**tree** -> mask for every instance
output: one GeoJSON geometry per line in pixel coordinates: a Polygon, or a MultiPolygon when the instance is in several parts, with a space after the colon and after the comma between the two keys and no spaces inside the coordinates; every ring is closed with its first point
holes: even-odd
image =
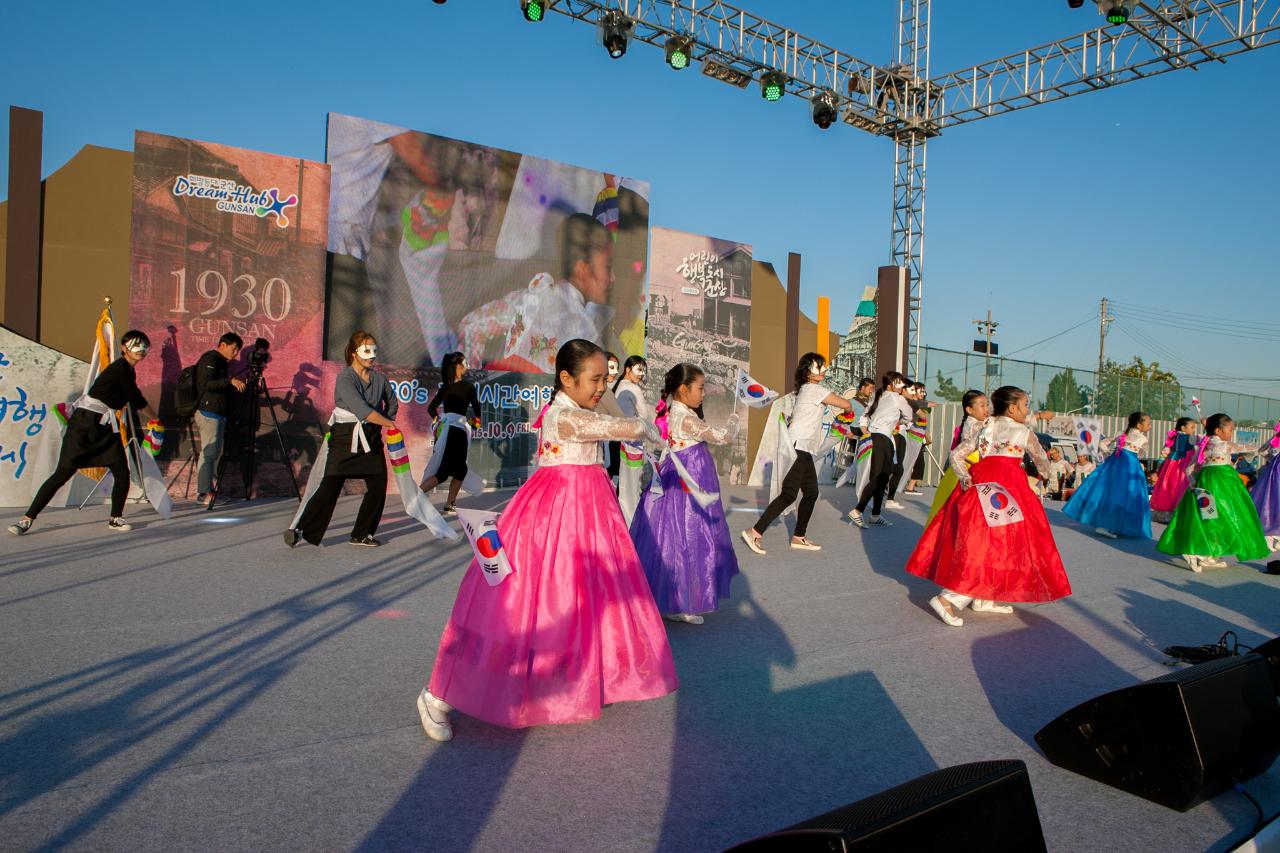
{"type": "Polygon", "coordinates": [[[1072,368],[1068,368],[1057,374],[1050,380],[1046,397],[1038,405],[1041,410],[1064,414],[1083,409],[1088,402],[1088,389],[1077,382],[1072,368]]]}
{"type": "Polygon", "coordinates": [[[1108,360],[1097,378],[1098,384],[1093,401],[1094,413],[1100,415],[1125,415],[1140,410],[1149,413],[1153,419],[1174,420],[1188,408],[1179,380],[1173,373],[1161,369],[1158,361],[1146,363],[1136,355],[1129,364],[1124,365],[1108,360]]]}
{"type": "Polygon", "coordinates": [[[952,402],[960,402],[965,392],[959,388],[951,378],[944,377],[940,369],[937,373],[934,393],[939,397],[944,400],[952,402]]]}

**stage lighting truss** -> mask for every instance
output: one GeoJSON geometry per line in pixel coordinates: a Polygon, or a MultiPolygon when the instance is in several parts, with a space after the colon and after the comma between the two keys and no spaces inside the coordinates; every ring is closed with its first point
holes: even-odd
{"type": "Polygon", "coordinates": [[[668,38],[665,45],[665,56],[667,64],[674,70],[682,70],[688,66],[692,60],[693,39],[685,35],[675,35],[668,38]]]}
{"type": "Polygon", "coordinates": [[[600,24],[601,40],[610,57],[614,59],[620,58],[626,53],[628,42],[628,35],[632,27],[632,23],[629,18],[615,10],[609,10],[600,15],[600,24]]]}
{"type": "Polygon", "coordinates": [[[760,78],[761,95],[766,101],[775,102],[780,100],[785,93],[786,76],[778,72],[769,71],[762,74],[760,78]]]}
{"type": "Polygon", "coordinates": [[[523,15],[526,21],[533,22],[540,22],[545,18],[546,8],[546,4],[545,0],[520,0],[520,4],[523,15]]]}
{"type": "Polygon", "coordinates": [[[824,91],[814,95],[811,99],[812,121],[821,129],[828,129],[834,121],[838,118],[837,97],[834,92],[824,91]]]}

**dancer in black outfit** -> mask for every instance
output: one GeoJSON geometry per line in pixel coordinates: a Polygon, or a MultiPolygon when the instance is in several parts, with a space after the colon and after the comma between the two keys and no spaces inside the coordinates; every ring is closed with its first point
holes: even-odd
{"type": "Polygon", "coordinates": [[[130,330],[121,339],[122,355],[103,370],[91,385],[89,392],[78,399],[69,418],[56,469],[40,487],[25,515],[7,529],[17,536],[27,533],[38,515],[48,504],[59,490],[81,468],[107,467],[113,476],[109,529],[114,532],[130,531],[133,527],[122,519],[122,513],[130,488],[130,475],[124,448],[116,421],[116,411],[131,406],[147,420],[155,417],[136,384],[135,367],[147,354],[150,346],[149,338],[142,331],[130,330]]]}
{"type": "Polygon", "coordinates": [[[881,384],[864,418],[864,427],[872,436],[872,457],[869,475],[858,504],[848,515],[858,527],[866,527],[868,522],[863,520],[863,513],[869,503],[872,508],[871,524],[888,525],[888,521],[882,518],[881,511],[890,480],[896,474],[901,475],[901,452],[894,440],[896,428],[911,424],[914,416],[911,407],[901,393],[907,382],[901,373],[891,371],[882,377],[881,384]]]}
{"type": "Polygon", "coordinates": [[[463,378],[467,368],[461,351],[445,355],[442,368],[442,385],[428,405],[428,412],[433,419],[438,417],[438,410],[443,407],[444,413],[432,455],[420,486],[424,492],[429,492],[446,479],[451,479],[446,503],[442,510],[443,514],[453,513],[457,496],[469,471],[467,464],[470,436],[465,414],[468,407],[472,408],[477,418],[482,414],[474,385],[463,378]]]}

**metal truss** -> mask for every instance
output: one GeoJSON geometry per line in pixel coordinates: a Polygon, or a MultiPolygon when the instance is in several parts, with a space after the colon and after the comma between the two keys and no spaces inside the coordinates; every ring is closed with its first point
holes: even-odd
{"type": "Polygon", "coordinates": [[[1280,0],[1176,0],[1159,4],[1140,2],[1127,24],[1097,28],[1057,41],[939,76],[928,81],[929,112],[940,129],[1177,70],[1186,69],[1280,42],[1280,0]]]}
{"type": "Polygon", "coordinates": [[[950,127],[1177,70],[1187,69],[1280,42],[1280,0],[1138,0],[1127,24],[1092,28],[1074,36],[932,78],[929,69],[930,0],[899,0],[896,62],[878,66],[718,0],[550,0],[549,10],[598,26],[603,18],[620,16],[630,24],[630,38],[662,48],[671,35],[692,38],[692,59],[701,63],[705,75],[745,88],[767,71],[783,75],[786,92],[808,99],[819,96],[835,104],[845,124],[872,134],[891,138],[895,144],[891,262],[908,269],[910,277],[907,368],[913,373],[919,361],[923,282],[926,141],[950,127]]]}

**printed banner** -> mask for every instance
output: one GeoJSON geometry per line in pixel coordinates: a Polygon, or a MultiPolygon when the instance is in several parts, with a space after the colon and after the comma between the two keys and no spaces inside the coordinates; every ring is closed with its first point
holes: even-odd
{"type": "MultiPolygon", "coordinates": [[[[703,409],[708,424],[724,428],[730,415],[738,408],[740,371],[744,375],[749,365],[752,249],[751,245],[654,227],[650,277],[647,352],[651,388],[660,389],[666,372],[678,362],[691,362],[706,373],[703,409]]],[[[745,484],[749,474],[746,456],[747,430],[743,429],[731,445],[709,447],[723,483],[738,485],[745,484]]]]}
{"type": "Polygon", "coordinates": [[[486,580],[490,586],[498,586],[507,575],[512,573],[497,527],[498,513],[458,508],[456,511],[470,542],[473,552],[486,580]]]}
{"type": "Polygon", "coordinates": [[[0,506],[27,508],[41,483],[35,480],[37,450],[49,430],[61,429],[55,405],[72,401],[80,396],[88,369],[85,362],[43,346],[0,326],[0,506]]]}
{"type": "Polygon", "coordinates": [[[257,447],[256,494],[295,494],[288,464],[301,482],[318,449],[322,422],[332,401],[315,399],[321,378],[329,183],[329,166],[299,159],[139,131],[135,136],[129,324],[151,337],[153,352],[137,369],[139,386],[165,422],[167,440],[157,460],[166,474],[186,464],[191,476],[176,478],[171,491],[175,496],[194,496],[194,467],[187,421],[173,411],[176,381],[183,368],[195,364],[227,331],[240,335],[245,345],[229,374],[247,381],[260,374],[267,393],[254,402],[248,394],[232,395],[224,445],[229,456],[223,493],[241,495],[252,441],[257,447]],[[284,459],[273,431],[275,414],[288,456],[284,459]]]}
{"type": "Polygon", "coordinates": [[[1004,487],[996,483],[980,483],[975,485],[987,526],[993,528],[1000,527],[1023,521],[1023,515],[1017,503],[1004,487]]]}
{"type": "Polygon", "coordinates": [[[492,486],[514,486],[532,474],[535,445],[530,424],[550,397],[555,354],[566,340],[585,337],[620,357],[644,353],[644,322],[648,244],[648,185],[642,181],[344,115],[329,114],[327,159],[332,169],[329,234],[332,261],[326,358],[336,376],[348,336],[358,328],[377,336],[381,363],[402,404],[397,420],[415,461],[429,453],[431,422],[426,407],[440,383],[439,367],[449,352],[462,352],[483,409],[467,464],[492,486]]]}

